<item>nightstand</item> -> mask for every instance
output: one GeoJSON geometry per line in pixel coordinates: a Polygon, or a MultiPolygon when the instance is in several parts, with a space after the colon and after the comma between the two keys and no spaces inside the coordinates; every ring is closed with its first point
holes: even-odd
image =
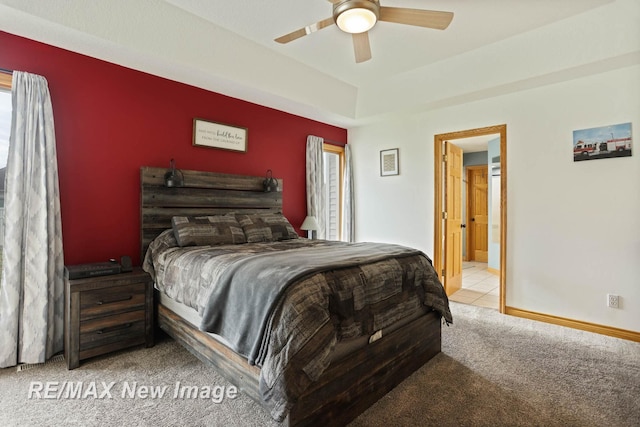
{"type": "Polygon", "coordinates": [[[80,360],[144,343],[149,348],[154,345],[153,326],[153,287],[151,277],[140,268],[134,268],[132,272],[70,280],[65,278],[65,357],[68,369],[78,368],[80,360]]]}

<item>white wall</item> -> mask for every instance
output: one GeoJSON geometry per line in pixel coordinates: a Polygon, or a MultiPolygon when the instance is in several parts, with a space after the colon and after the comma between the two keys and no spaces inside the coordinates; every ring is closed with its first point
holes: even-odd
{"type": "Polygon", "coordinates": [[[458,106],[412,114],[402,119],[394,118],[349,131],[349,141],[353,149],[355,180],[357,241],[384,241],[408,244],[433,254],[433,138],[437,134],[501,124],[507,124],[508,227],[506,304],[511,307],[640,332],[640,172],[640,66],[636,65],[586,77],[458,106]],[[572,131],[576,129],[631,122],[634,135],[633,157],[573,162],[572,147],[572,131]],[[379,150],[396,147],[400,148],[400,176],[379,177],[379,150]],[[621,295],[622,307],[616,310],[605,306],[607,292],[621,295]]]}
{"type": "Polygon", "coordinates": [[[422,134],[419,123],[407,121],[400,123],[385,123],[349,131],[349,141],[352,146],[352,156],[354,164],[354,172],[356,216],[356,240],[361,241],[391,242],[417,247],[428,253],[432,253],[433,233],[433,172],[432,163],[433,151],[428,136],[422,134]],[[380,177],[380,150],[399,148],[399,175],[380,177]]]}

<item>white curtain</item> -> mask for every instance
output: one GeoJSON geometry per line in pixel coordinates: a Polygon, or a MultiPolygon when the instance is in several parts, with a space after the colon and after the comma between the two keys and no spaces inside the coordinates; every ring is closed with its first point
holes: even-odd
{"type": "Polygon", "coordinates": [[[349,242],[355,242],[355,228],[354,223],[355,219],[354,200],[354,192],[353,173],[351,147],[347,143],[344,148],[345,162],[344,174],[343,181],[344,185],[343,192],[342,239],[349,242]]]}
{"type": "Polygon", "coordinates": [[[5,207],[2,278],[0,292],[0,367],[7,367],[22,363],[41,363],[63,349],[64,302],[63,255],[55,135],[52,106],[46,79],[41,76],[15,71],[13,75],[12,90],[12,121],[5,187],[5,207]]]}
{"type": "Polygon", "coordinates": [[[306,172],[307,206],[307,215],[316,217],[319,228],[316,233],[317,239],[325,239],[326,219],[325,221],[326,206],[323,176],[324,171],[323,138],[315,136],[309,135],[307,139],[306,152],[306,172]]]}

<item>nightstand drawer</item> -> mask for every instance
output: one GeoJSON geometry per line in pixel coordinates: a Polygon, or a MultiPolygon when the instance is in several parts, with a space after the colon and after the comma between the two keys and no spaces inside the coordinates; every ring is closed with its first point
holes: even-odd
{"type": "Polygon", "coordinates": [[[87,321],[81,322],[80,327],[80,352],[93,348],[114,343],[121,341],[127,341],[136,337],[142,343],[145,339],[145,310],[138,310],[117,315],[99,318],[87,321]]]}
{"type": "Polygon", "coordinates": [[[65,279],[65,357],[68,369],[78,368],[81,360],[133,346],[143,344],[150,348],[154,344],[153,311],[153,283],[149,274],[136,267],[131,272],[77,279],[65,279]]]}
{"type": "Polygon", "coordinates": [[[133,284],[81,292],[80,296],[80,320],[82,321],[102,316],[129,311],[137,309],[143,309],[145,305],[145,295],[146,287],[145,283],[137,283],[133,284]]]}

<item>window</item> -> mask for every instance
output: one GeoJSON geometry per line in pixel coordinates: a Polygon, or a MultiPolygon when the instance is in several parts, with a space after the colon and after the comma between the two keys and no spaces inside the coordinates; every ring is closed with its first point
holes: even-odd
{"type": "Polygon", "coordinates": [[[11,74],[0,73],[0,276],[2,272],[2,250],[4,226],[4,202],[5,180],[5,175],[8,153],[12,106],[11,101],[11,74]]]}
{"type": "Polygon", "coordinates": [[[325,219],[326,229],[326,240],[341,240],[342,208],[342,193],[343,181],[344,159],[344,148],[328,144],[323,144],[324,158],[324,180],[326,207],[325,219]]]}

